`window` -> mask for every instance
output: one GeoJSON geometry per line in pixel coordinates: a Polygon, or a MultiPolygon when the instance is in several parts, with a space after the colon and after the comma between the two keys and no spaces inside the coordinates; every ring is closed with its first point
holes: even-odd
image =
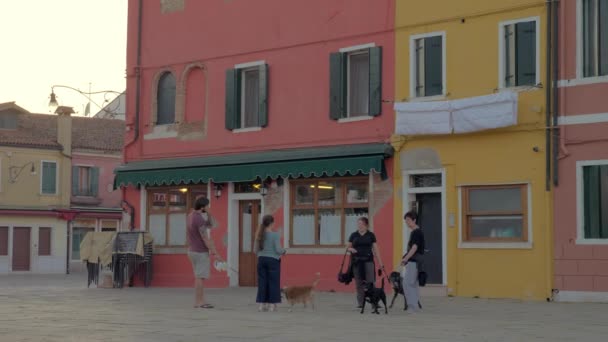
{"type": "Polygon", "coordinates": [[[38,253],[39,256],[50,256],[51,254],[51,228],[47,227],[40,227],[39,230],[38,253]]]}
{"type": "Polygon", "coordinates": [[[101,224],[100,224],[102,233],[103,232],[116,232],[118,227],[118,222],[120,221],[114,220],[101,220],[101,224]]]}
{"type": "Polygon", "coordinates": [[[527,185],[506,185],[504,186],[476,186],[463,188],[463,241],[484,242],[528,242],[527,185]]]}
{"type": "Polygon", "coordinates": [[[537,66],[537,48],[538,44],[537,39],[537,19],[531,20],[527,19],[519,21],[501,24],[501,32],[502,40],[500,44],[502,57],[503,62],[501,66],[501,87],[531,86],[539,84],[537,66]]]}
{"type": "Polygon", "coordinates": [[[227,70],[226,81],[226,129],[231,130],[248,129],[268,126],[268,65],[261,63],[255,62],[250,64],[245,64],[238,66],[234,69],[227,70]]]}
{"type": "Polygon", "coordinates": [[[584,239],[608,239],[608,163],[601,165],[590,165],[582,167],[583,203],[583,233],[584,239]]]}
{"type": "Polygon", "coordinates": [[[96,231],[97,220],[93,219],[80,219],[73,221],[72,226],[71,258],[73,260],[80,260],[80,244],[84,239],[87,233],[96,231]]]}
{"type": "Polygon", "coordinates": [[[72,196],[98,197],[99,179],[99,168],[95,167],[79,166],[74,166],[72,169],[72,196]]]}
{"type": "Polygon", "coordinates": [[[162,125],[173,124],[175,121],[175,110],[176,88],[176,83],[174,75],[170,72],[165,72],[159,77],[157,92],[157,112],[156,125],[162,125]]]}
{"type": "Polygon", "coordinates": [[[41,194],[48,194],[53,195],[57,194],[57,163],[49,161],[42,161],[41,184],[41,194]]]}
{"type": "Polygon", "coordinates": [[[153,235],[156,246],[173,247],[182,247],[186,245],[186,223],[187,215],[193,207],[196,200],[200,197],[207,197],[207,186],[197,187],[167,188],[150,189],[147,194],[148,196],[148,225],[147,230],[153,235]]]}
{"type": "Polygon", "coordinates": [[[411,80],[410,84],[411,88],[411,97],[425,97],[445,95],[445,43],[445,33],[432,33],[427,35],[413,36],[411,39],[410,50],[411,48],[411,69],[411,80]]]}
{"type": "Polygon", "coordinates": [[[582,35],[583,61],[583,77],[591,77],[604,76],[608,75],[608,0],[582,0],[582,35]]]}
{"type": "Polygon", "coordinates": [[[0,227],[0,256],[4,256],[8,255],[8,227],[0,227]]]}
{"type": "Polygon", "coordinates": [[[340,52],[330,54],[330,116],[332,120],[380,115],[382,102],[381,94],[382,62],[382,47],[366,47],[364,48],[344,49],[340,52]]]}
{"type": "Polygon", "coordinates": [[[357,221],[360,217],[367,216],[369,211],[368,190],[368,178],[352,178],[347,180],[341,179],[334,179],[295,181],[291,184],[291,222],[290,245],[296,247],[300,246],[311,247],[341,247],[345,245],[351,233],[357,229],[357,221]]]}

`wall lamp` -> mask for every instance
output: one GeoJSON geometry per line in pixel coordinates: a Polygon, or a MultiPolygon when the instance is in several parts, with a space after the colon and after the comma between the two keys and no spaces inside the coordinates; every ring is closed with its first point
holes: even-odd
{"type": "Polygon", "coordinates": [[[29,162],[21,166],[10,166],[9,169],[9,182],[11,183],[15,183],[17,179],[21,174],[24,169],[29,165],[31,165],[30,172],[31,175],[34,176],[36,175],[36,171],[34,162],[29,162]]]}

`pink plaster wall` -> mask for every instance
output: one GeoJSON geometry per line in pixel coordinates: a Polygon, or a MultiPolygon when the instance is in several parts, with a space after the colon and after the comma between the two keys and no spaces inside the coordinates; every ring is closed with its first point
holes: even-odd
{"type": "MultiPolygon", "coordinates": [[[[590,124],[570,125],[562,126],[561,137],[564,148],[560,149],[559,174],[559,186],[554,189],[554,234],[555,240],[554,251],[555,257],[554,288],[567,291],[587,291],[608,292],[608,240],[606,245],[577,245],[577,192],[576,165],[577,161],[608,160],[608,121],[590,124]]],[[[560,102],[560,115],[571,117],[576,115],[608,113],[608,102],[605,98],[608,94],[608,82],[595,84],[565,87],[559,88],[560,102]]],[[[565,80],[576,79],[576,0],[561,1],[560,32],[560,79],[565,80]]]]}

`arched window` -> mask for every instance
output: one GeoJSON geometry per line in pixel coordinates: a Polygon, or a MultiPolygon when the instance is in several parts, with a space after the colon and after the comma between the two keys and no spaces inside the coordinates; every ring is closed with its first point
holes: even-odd
{"type": "Polygon", "coordinates": [[[159,125],[171,124],[175,122],[175,111],[176,89],[176,83],[174,75],[170,72],[166,72],[161,75],[158,82],[157,97],[157,117],[156,124],[159,125]]]}

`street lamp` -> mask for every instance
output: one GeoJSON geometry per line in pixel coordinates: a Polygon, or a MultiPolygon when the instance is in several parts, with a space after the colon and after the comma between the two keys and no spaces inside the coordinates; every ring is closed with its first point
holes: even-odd
{"type": "MultiPolygon", "coordinates": [[[[89,90],[89,92],[84,92],[79,89],[68,86],[62,85],[53,85],[51,88],[50,100],[48,105],[51,112],[54,113],[59,105],[57,100],[57,96],[54,92],[55,88],[62,88],[71,90],[76,92],[82,95],[88,99],[89,103],[85,112],[86,117],[89,113],[90,107],[90,103],[94,104],[101,110],[105,110],[113,116],[117,113],[114,109],[114,111],[108,110],[103,107],[94,101],[91,97],[91,95],[104,94],[104,97],[110,94],[114,94],[119,96],[123,93],[117,91],[111,90],[106,90],[93,92],[89,90]]],[[[106,97],[104,103],[110,102],[106,97]]]]}

